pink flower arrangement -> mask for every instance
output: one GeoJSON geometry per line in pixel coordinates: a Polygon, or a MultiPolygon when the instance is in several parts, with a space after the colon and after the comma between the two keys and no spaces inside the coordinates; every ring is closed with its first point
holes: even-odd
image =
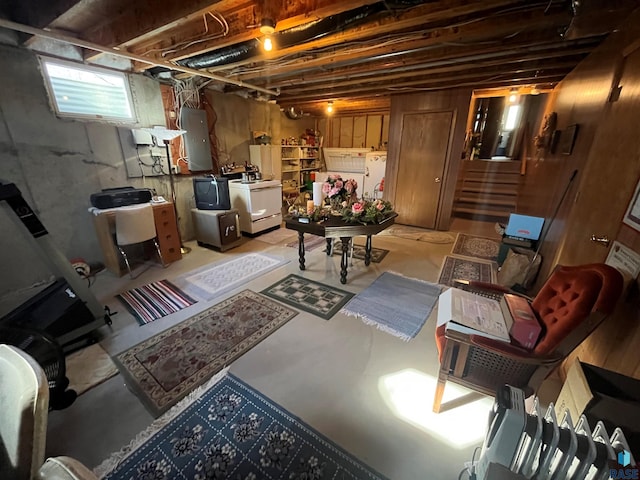
{"type": "Polygon", "coordinates": [[[357,202],[353,204],[352,205],[351,210],[354,215],[357,215],[363,212],[365,208],[365,206],[364,202],[357,202]]]}
{"type": "Polygon", "coordinates": [[[343,180],[341,176],[337,175],[329,175],[322,188],[323,193],[330,199],[341,199],[345,201],[349,198],[355,197],[357,186],[357,182],[353,179],[343,180]]]}
{"type": "Polygon", "coordinates": [[[393,214],[393,207],[391,203],[387,201],[378,199],[372,201],[368,200],[361,200],[352,204],[350,209],[345,209],[343,212],[343,220],[350,222],[354,222],[363,224],[380,223],[393,214]]]}

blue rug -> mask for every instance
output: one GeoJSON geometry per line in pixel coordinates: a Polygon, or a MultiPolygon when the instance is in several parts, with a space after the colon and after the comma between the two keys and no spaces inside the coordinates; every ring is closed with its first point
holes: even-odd
{"type": "Polygon", "coordinates": [[[443,287],[432,283],[388,272],[384,272],[368,287],[353,298],[341,309],[341,313],[358,317],[367,324],[374,325],[379,329],[407,341],[416,336],[424,325],[436,304],[443,287]]]}
{"type": "Polygon", "coordinates": [[[218,379],[212,379],[210,386],[174,408],[158,420],[146,431],[139,435],[133,443],[104,462],[94,470],[103,480],[157,479],[192,479],[197,480],[220,479],[302,479],[385,479],[383,477],[279,406],[232,375],[228,374],[218,379]]]}

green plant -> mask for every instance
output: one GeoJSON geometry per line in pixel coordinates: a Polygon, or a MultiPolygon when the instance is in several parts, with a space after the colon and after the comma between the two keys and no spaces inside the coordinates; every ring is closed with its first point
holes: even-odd
{"type": "Polygon", "coordinates": [[[379,223],[388,218],[391,213],[393,213],[393,207],[391,203],[387,201],[379,199],[371,201],[363,199],[355,202],[342,211],[342,217],[344,221],[366,224],[375,223],[379,223]]]}

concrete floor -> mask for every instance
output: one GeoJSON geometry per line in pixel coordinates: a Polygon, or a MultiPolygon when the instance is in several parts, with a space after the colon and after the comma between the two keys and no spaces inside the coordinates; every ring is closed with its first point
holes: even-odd
{"type": "MultiPolygon", "coordinates": [[[[428,478],[434,480],[455,478],[471,458],[474,448],[482,444],[493,399],[481,396],[471,397],[472,401],[437,415],[430,413],[438,367],[437,355],[434,340],[435,312],[415,339],[405,342],[365,324],[357,319],[338,314],[328,321],[302,312],[229,366],[229,371],[309,424],[367,464],[393,480],[428,478]]],[[[151,267],[135,279],[119,278],[108,272],[99,273],[92,289],[101,302],[117,312],[112,327],[100,328],[101,344],[112,356],[246,288],[259,291],[293,272],[358,294],[386,270],[433,282],[437,281],[442,258],[450,252],[453,244],[435,244],[388,236],[375,236],[373,246],[391,250],[381,263],[365,267],[362,261],[354,259],[346,286],[339,283],[340,258],[317,250],[307,253],[307,271],[298,271],[297,249],[247,238],[240,247],[221,253],[189,243],[194,250],[167,268],[151,267]],[[284,257],[290,262],[210,302],[200,302],[186,309],[141,327],[113,296],[121,291],[160,279],[170,279],[208,263],[244,253],[258,251],[284,257]]],[[[66,455],[76,458],[92,468],[127,444],[154,419],[126,387],[120,374],[78,397],[69,409],[49,413],[47,456],[66,455]]],[[[455,221],[451,230],[497,237],[492,223],[455,221]]],[[[470,393],[448,385],[444,401],[470,393]]]]}

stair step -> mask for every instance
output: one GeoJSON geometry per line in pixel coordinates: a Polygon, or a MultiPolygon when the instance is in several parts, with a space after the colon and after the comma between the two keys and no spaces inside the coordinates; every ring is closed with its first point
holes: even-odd
{"type": "Polygon", "coordinates": [[[514,188],[506,187],[489,186],[482,184],[476,184],[474,185],[464,185],[460,190],[460,194],[469,193],[482,193],[489,194],[510,195],[516,197],[518,196],[518,190],[514,188]]]}
{"type": "Polygon", "coordinates": [[[478,216],[483,216],[507,219],[512,212],[508,210],[500,210],[484,208],[460,207],[454,207],[454,213],[459,214],[466,214],[478,216]]]}
{"type": "Polygon", "coordinates": [[[515,210],[516,204],[516,198],[506,197],[501,198],[499,197],[488,195],[484,195],[482,196],[462,196],[457,199],[457,203],[467,203],[476,204],[480,203],[486,205],[496,205],[508,207],[515,210]]]}
{"type": "Polygon", "coordinates": [[[519,173],[521,166],[520,162],[514,161],[464,161],[462,167],[465,172],[486,172],[493,171],[519,173]]]}
{"type": "Polygon", "coordinates": [[[495,172],[489,173],[466,173],[464,179],[464,183],[473,182],[478,182],[496,184],[505,184],[518,185],[520,182],[520,175],[518,174],[495,172]]]}

